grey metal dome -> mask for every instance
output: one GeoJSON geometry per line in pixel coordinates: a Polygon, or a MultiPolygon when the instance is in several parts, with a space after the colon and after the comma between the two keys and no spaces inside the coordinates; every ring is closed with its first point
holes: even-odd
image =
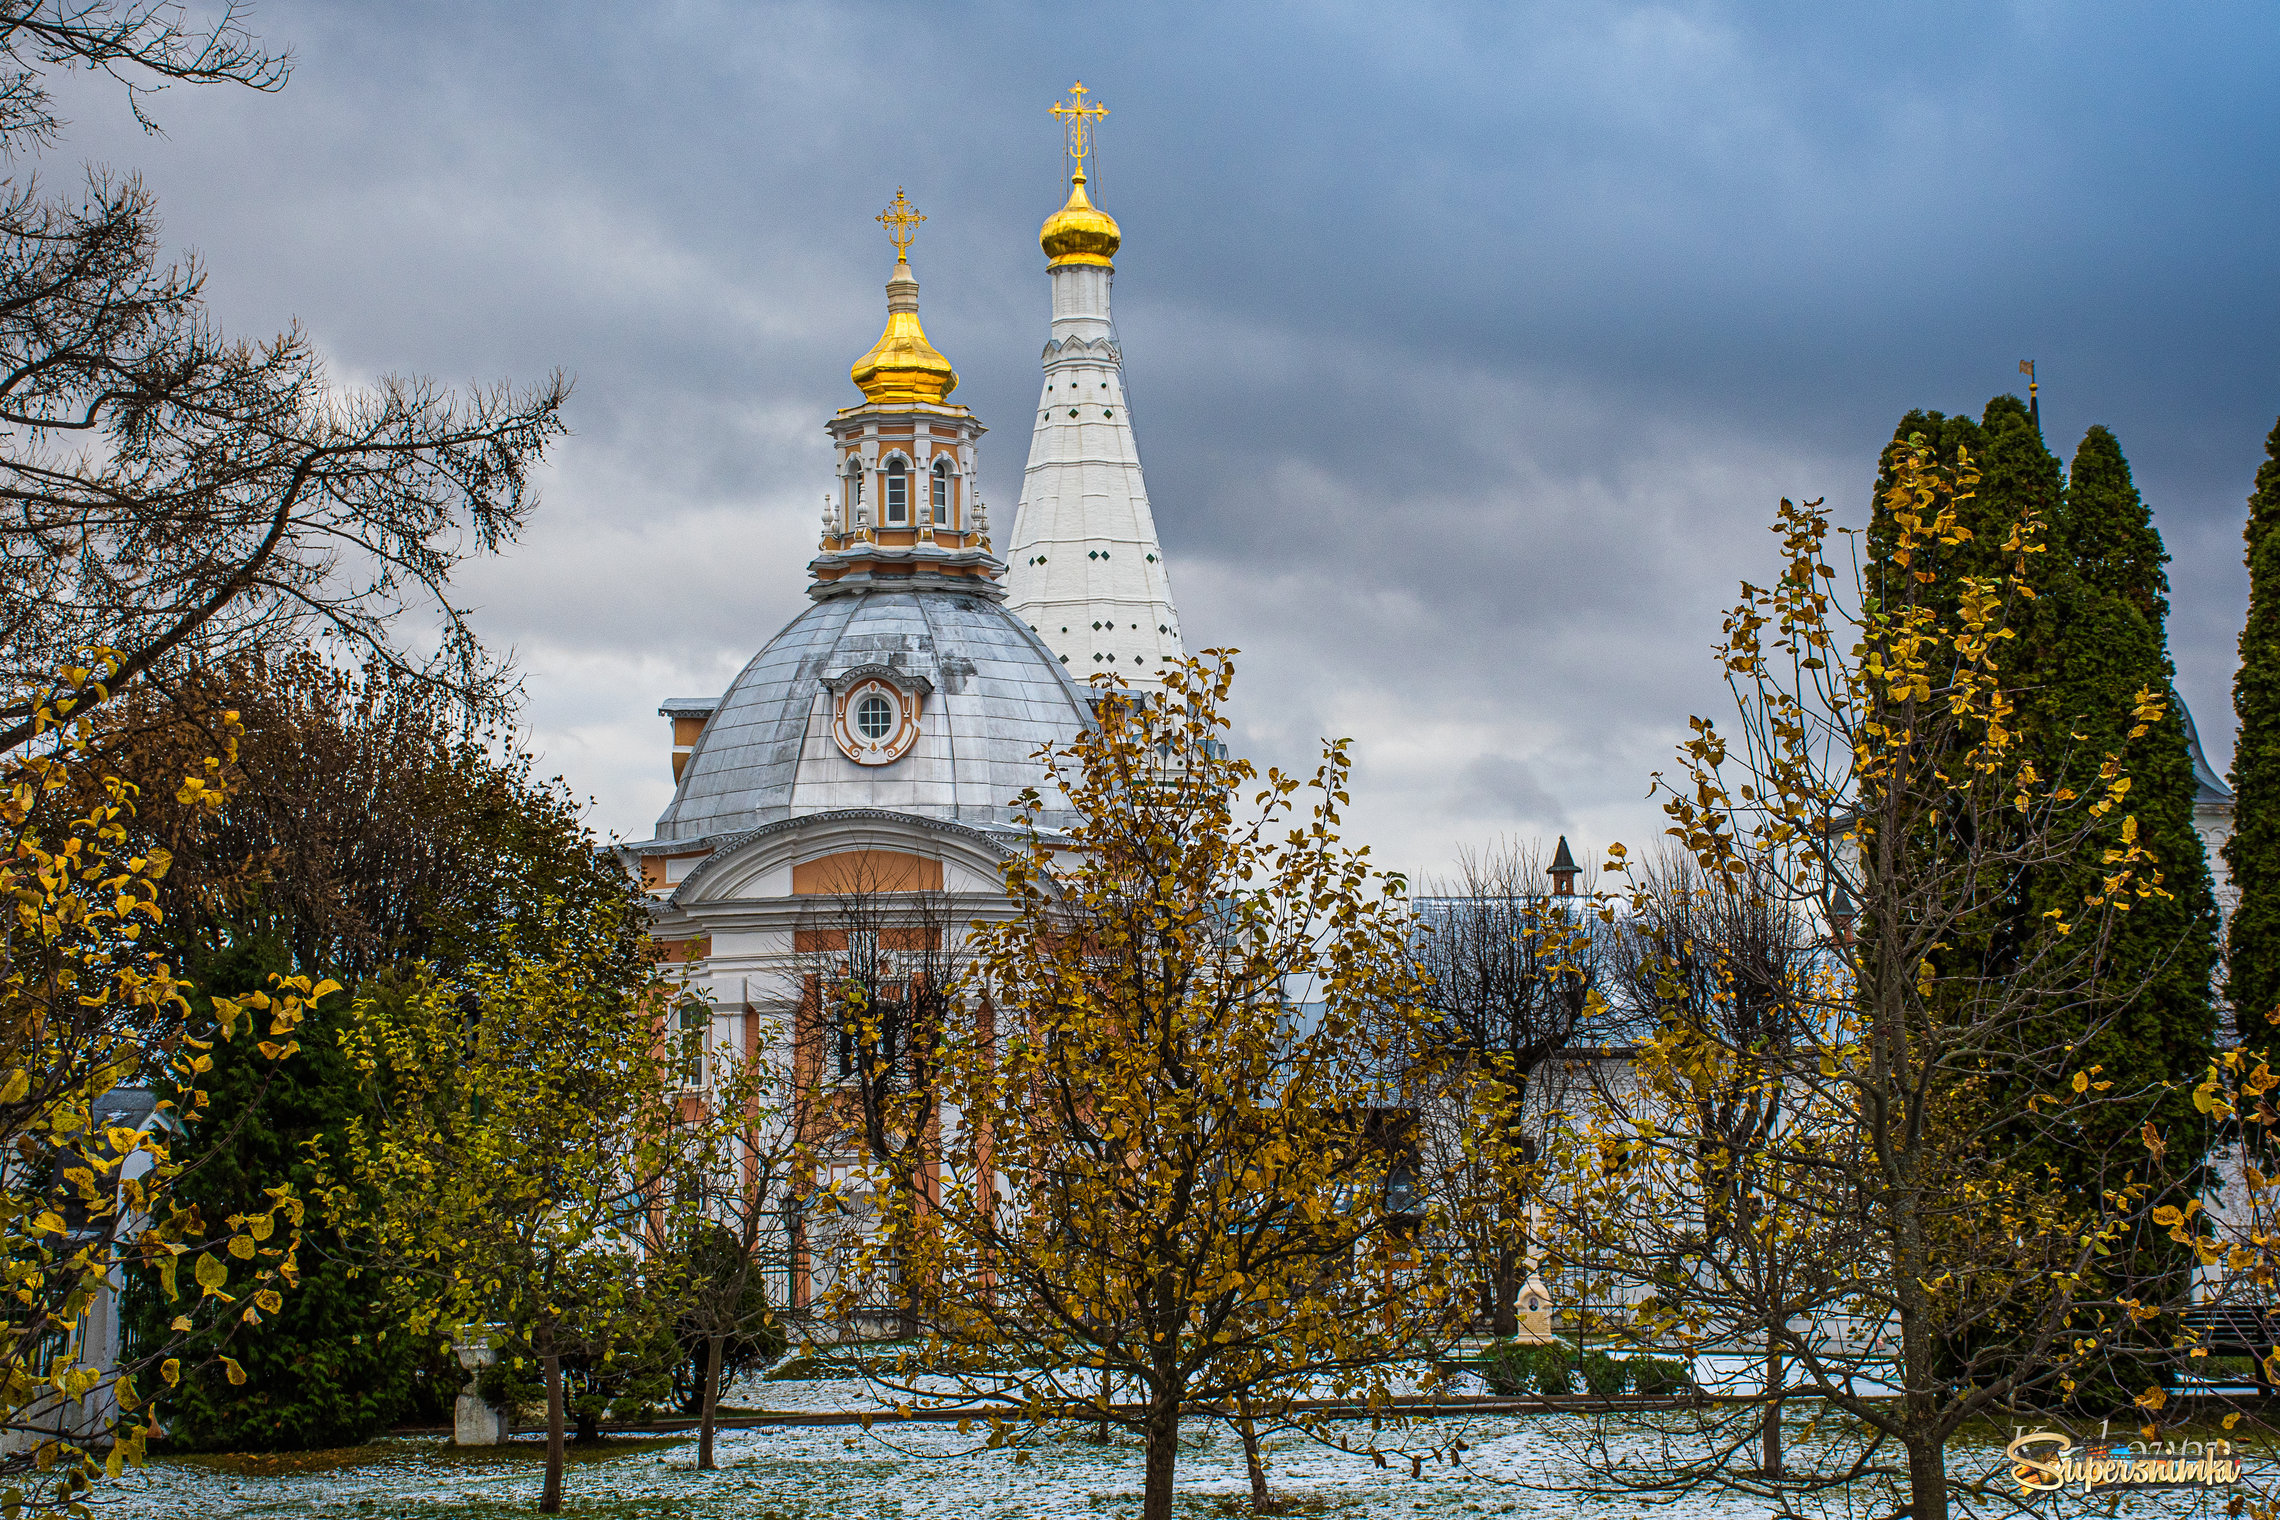
{"type": "Polygon", "coordinates": [[[1068,743],[1090,722],[1085,695],[1038,636],[994,599],[957,590],[877,589],[821,600],[787,624],[739,674],[708,721],[686,762],[674,799],[658,820],[658,840],[711,841],[784,818],[854,808],[882,809],[986,825],[1011,823],[1013,798],[1046,778],[1035,756],[1042,746],[1068,743]],[[909,751],[888,765],[860,765],[846,755],[833,737],[832,682],[873,667],[928,688],[920,710],[918,736],[909,751]]]}

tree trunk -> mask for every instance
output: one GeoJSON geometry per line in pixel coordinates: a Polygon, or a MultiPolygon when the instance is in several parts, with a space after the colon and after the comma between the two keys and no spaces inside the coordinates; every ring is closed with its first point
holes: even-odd
{"type": "Polygon", "coordinates": [[[1898,1280],[1899,1366],[1902,1390],[1899,1400],[1901,1443],[1908,1456],[1911,1520],[1946,1520],[1945,1434],[1937,1424],[1939,1380],[1925,1285],[1936,1275],[1913,1194],[1905,1194],[1893,1237],[1890,1266],[1898,1280]]]}
{"type": "Polygon", "coordinates": [[[548,1439],[545,1477],[539,1511],[546,1514],[560,1513],[562,1508],[562,1483],[564,1463],[564,1403],[560,1359],[552,1349],[552,1335],[549,1329],[542,1331],[541,1343],[548,1404],[548,1439]]]}
{"type": "Polygon", "coordinates": [[[703,1380],[702,1411],[697,1466],[702,1471],[716,1470],[714,1449],[717,1401],[720,1386],[725,1336],[713,1335],[706,1340],[702,1373],[703,1380]]]}
{"type": "Polygon", "coordinates": [[[1236,1425],[1243,1443],[1251,1490],[1254,1515],[1265,1515],[1269,1510],[1270,1497],[1255,1419],[1248,1404],[1239,1402],[1236,1425]]]}
{"type": "Polygon", "coordinates": [[[1947,1520],[1947,1496],[1944,1461],[1944,1443],[1925,1437],[1915,1437],[1908,1441],[1910,1481],[1910,1513],[1913,1520],[1947,1520]]]}
{"type": "Polygon", "coordinates": [[[1493,1296],[1491,1328],[1492,1335],[1498,1339],[1509,1339],[1517,1334],[1517,1300],[1521,1286],[1519,1254],[1507,1246],[1501,1245],[1496,1249],[1492,1270],[1491,1289],[1493,1296]]]}
{"type": "MultiPolygon", "coordinates": [[[[1526,1187],[1507,1185],[1499,1205],[1499,1240],[1493,1256],[1492,1289],[1494,1295],[1491,1330],[1496,1339],[1510,1339],[1518,1333],[1517,1301],[1526,1271],[1531,1243],[1529,1197],[1526,1187]]],[[[1534,1141],[1521,1131],[1526,1105],[1524,1084],[1515,1087],[1504,1122],[1508,1144],[1531,1174],[1535,1159],[1534,1141]]]]}
{"type": "Polygon", "coordinates": [[[577,1415],[576,1426],[576,1442],[583,1445],[593,1444],[599,1440],[598,1423],[602,1412],[600,1408],[590,1406],[582,1409],[577,1415]]]}
{"type": "Polygon", "coordinates": [[[1150,1411],[1146,1433],[1144,1499],[1141,1520],[1172,1520],[1172,1513],[1180,1417],[1178,1399],[1159,1396],[1150,1411]]]}
{"type": "Polygon", "coordinates": [[[1776,1344],[1769,1332],[1765,1363],[1765,1387],[1766,1399],[1761,1434],[1762,1456],[1761,1475],[1768,1478],[1779,1478],[1783,1470],[1780,1391],[1782,1387],[1783,1366],[1776,1344]]]}
{"type": "Polygon", "coordinates": [[[1104,1360],[1101,1370],[1100,1413],[1096,1429],[1096,1440],[1105,1446],[1110,1438],[1109,1408],[1112,1392],[1112,1372],[1104,1360]]]}

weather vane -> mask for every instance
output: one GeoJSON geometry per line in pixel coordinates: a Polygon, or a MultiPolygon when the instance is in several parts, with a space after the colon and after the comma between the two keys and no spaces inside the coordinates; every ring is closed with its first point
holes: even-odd
{"type": "Polygon", "coordinates": [[[907,250],[914,237],[913,227],[927,219],[911,207],[899,186],[894,202],[876,218],[886,227],[890,240],[896,246],[899,261],[907,259],[907,250]]]}
{"type": "Polygon", "coordinates": [[[1055,103],[1050,112],[1060,119],[1064,127],[1069,157],[1076,161],[1078,174],[1083,175],[1086,157],[1091,153],[1093,129],[1098,120],[1108,114],[1108,108],[1101,104],[1085,104],[1086,87],[1079,80],[1069,89],[1074,103],[1055,103]]]}

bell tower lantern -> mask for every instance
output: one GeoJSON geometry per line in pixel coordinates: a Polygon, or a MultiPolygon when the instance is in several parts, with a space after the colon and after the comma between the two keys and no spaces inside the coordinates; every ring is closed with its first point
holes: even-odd
{"type": "Polygon", "coordinates": [[[820,552],[811,565],[810,595],[820,600],[871,588],[949,585],[996,600],[1005,596],[998,582],[1006,566],[991,555],[987,515],[975,491],[975,442],[985,430],[968,409],[948,399],[959,381],[951,364],[928,340],[919,318],[919,286],[907,260],[916,227],[924,221],[899,188],[893,203],[878,215],[898,256],[887,286],[887,322],[881,337],[851,366],[850,377],[865,399],[839,411],[826,426],[839,455],[833,490],[826,496],[820,552]]]}

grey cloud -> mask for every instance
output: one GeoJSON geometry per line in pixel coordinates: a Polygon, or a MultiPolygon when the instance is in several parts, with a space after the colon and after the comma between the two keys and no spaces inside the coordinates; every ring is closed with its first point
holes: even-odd
{"type": "Polygon", "coordinates": [[[1543,786],[1532,767],[1522,760],[1502,755],[1480,755],[1461,768],[1455,777],[1459,788],[1451,811],[1461,811],[1470,818],[1500,819],[1529,824],[1542,831],[1563,831],[1568,820],[1557,798],[1543,786]]]}
{"type": "Polygon", "coordinates": [[[1723,702],[1707,650],[1736,579],[1771,562],[1763,526],[1779,496],[1820,496],[1857,521],[1878,441],[1909,406],[1976,409],[2026,355],[2042,360],[2051,440],[2064,453],[2092,420],[2117,428],[2172,546],[2180,683],[2219,752],[2241,603],[2240,506],[2280,397],[2271,274],[2280,119],[2263,73],[2280,21],[2244,4],[2160,14],[1951,4],[1825,9],[1714,3],[1165,6],[1087,14],[1034,4],[452,5],[379,8],[270,3],[257,19],[300,58],[279,97],[172,89],[158,101],[168,140],[136,135],[113,97],[82,81],[51,182],[85,157],[146,169],[180,242],[207,255],[218,315],[246,335],[301,317],[346,378],[409,368],[456,380],[576,372],[575,427],[524,542],[464,582],[489,637],[518,651],[536,740],[611,828],[644,834],[670,787],[658,698],[714,690],[798,607],[828,458],[820,428],[880,323],[884,246],[870,217],[901,183],[929,216],[915,255],[928,327],[985,423],[984,493],[1010,527],[1047,312],[1035,227],[1053,203],[1059,161],[1045,104],[1079,74],[1112,104],[1098,187],[1127,234],[1116,297],[1146,465],[1190,643],[1241,646],[1240,740],[1266,760],[1301,765],[1326,733],[1356,736],[1355,834],[1417,871],[1518,822],[1483,763],[1533,777],[1579,844],[1648,843],[1662,822],[1643,794],[1689,714],[1723,702]]]}

